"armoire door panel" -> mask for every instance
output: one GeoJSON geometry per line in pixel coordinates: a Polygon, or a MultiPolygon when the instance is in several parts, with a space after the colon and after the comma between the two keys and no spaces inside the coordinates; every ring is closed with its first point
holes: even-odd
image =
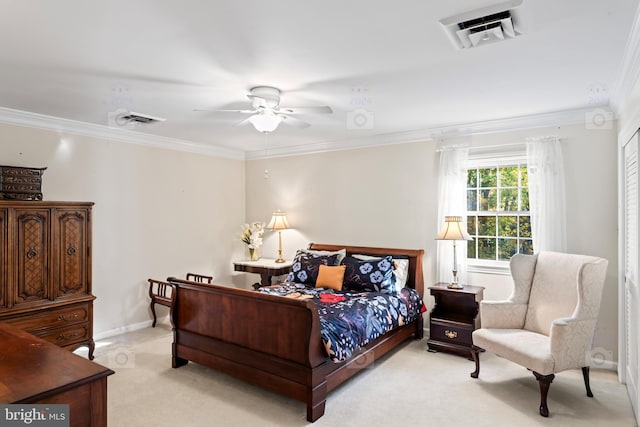
{"type": "Polygon", "coordinates": [[[56,258],[54,262],[55,268],[54,283],[54,288],[57,298],[79,293],[87,293],[88,275],[88,253],[87,230],[88,212],[84,210],[66,210],[58,209],[55,214],[54,227],[57,241],[53,244],[58,249],[54,251],[56,258]]]}
{"type": "Polygon", "coordinates": [[[16,218],[15,227],[16,244],[17,270],[15,275],[17,279],[17,286],[13,301],[15,305],[27,304],[48,299],[50,294],[49,289],[49,276],[48,272],[49,262],[49,223],[50,217],[49,210],[36,210],[32,209],[22,210],[17,209],[15,213],[16,218]]]}
{"type": "Polygon", "coordinates": [[[0,308],[6,307],[8,298],[7,293],[9,286],[8,287],[9,273],[8,269],[9,263],[8,258],[8,236],[7,229],[8,213],[6,209],[0,209],[0,308]]]}

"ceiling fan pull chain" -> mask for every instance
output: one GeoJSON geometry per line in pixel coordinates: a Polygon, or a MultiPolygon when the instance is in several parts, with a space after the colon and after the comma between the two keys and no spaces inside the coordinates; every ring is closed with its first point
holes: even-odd
{"type": "MultiPolygon", "coordinates": [[[[265,154],[265,162],[267,162],[268,156],[268,137],[269,133],[268,132],[264,132],[265,136],[265,150],[264,148],[265,154]]],[[[269,171],[267,167],[265,167],[264,172],[264,178],[265,180],[269,179],[269,171]]]]}

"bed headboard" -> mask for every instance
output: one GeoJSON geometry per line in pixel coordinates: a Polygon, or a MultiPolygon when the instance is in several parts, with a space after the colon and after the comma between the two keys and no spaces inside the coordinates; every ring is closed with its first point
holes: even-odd
{"type": "Polygon", "coordinates": [[[425,250],[420,249],[408,249],[386,248],[352,246],[328,244],[310,243],[309,249],[318,250],[336,251],[345,248],[348,256],[355,254],[361,254],[375,256],[384,256],[388,255],[402,257],[407,257],[409,260],[409,268],[407,282],[406,286],[415,289],[422,297],[424,294],[424,281],[422,263],[422,258],[425,250]]]}

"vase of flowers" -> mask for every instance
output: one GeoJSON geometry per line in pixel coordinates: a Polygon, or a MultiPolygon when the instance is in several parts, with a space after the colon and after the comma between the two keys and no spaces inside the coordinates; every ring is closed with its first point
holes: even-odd
{"type": "Polygon", "coordinates": [[[258,250],[262,243],[262,237],[264,233],[264,223],[260,222],[255,222],[248,224],[244,224],[242,227],[241,241],[245,243],[248,247],[250,255],[250,259],[253,261],[257,261],[259,258],[259,254],[258,250]]]}

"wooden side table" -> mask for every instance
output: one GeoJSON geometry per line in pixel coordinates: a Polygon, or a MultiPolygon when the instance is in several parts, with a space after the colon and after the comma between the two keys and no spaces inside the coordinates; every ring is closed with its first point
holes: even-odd
{"type": "Polygon", "coordinates": [[[435,305],[430,315],[430,337],[427,343],[430,351],[447,351],[466,356],[467,358],[471,358],[472,335],[473,331],[480,327],[479,304],[483,297],[483,287],[465,285],[463,289],[451,289],[447,287],[448,283],[438,283],[433,286],[429,287],[431,295],[435,297],[435,305]]]}
{"type": "Polygon", "coordinates": [[[290,260],[283,263],[276,263],[274,259],[262,258],[256,261],[240,261],[234,262],[234,270],[236,271],[253,273],[261,275],[261,282],[253,285],[254,289],[257,289],[263,286],[270,286],[272,283],[272,277],[279,276],[289,273],[292,263],[290,260]]]}

